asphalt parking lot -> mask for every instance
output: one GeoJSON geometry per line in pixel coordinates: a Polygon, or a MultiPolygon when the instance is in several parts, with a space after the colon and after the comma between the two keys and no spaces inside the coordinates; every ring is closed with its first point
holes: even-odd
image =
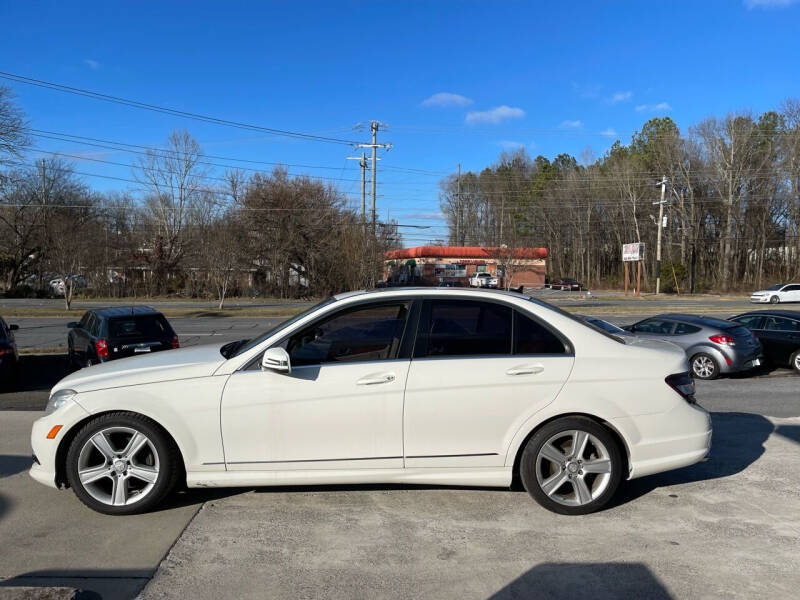
{"type": "MultiPolygon", "coordinates": [[[[584,517],[565,517],[546,512],[521,491],[437,487],[371,486],[197,490],[175,494],[162,509],[146,515],[118,518],[99,515],[81,505],[71,492],[48,489],[29,479],[29,430],[53,383],[65,372],[64,354],[26,356],[23,390],[0,396],[0,593],[10,586],[67,586],[84,590],[82,598],[361,598],[571,598],[588,594],[595,598],[709,598],[794,597],[800,582],[798,543],[800,536],[800,379],[784,370],[698,383],[698,401],[713,413],[714,443],[710,459],[692,467],[628,482],[610,509],[584,517]]],[[[268,327],[264,319],[256,319],[259,330],[268,327]]]]}

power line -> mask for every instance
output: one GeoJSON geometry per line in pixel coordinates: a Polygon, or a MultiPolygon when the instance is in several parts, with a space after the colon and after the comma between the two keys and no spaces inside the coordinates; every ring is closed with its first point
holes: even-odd
{"type": "Polygon", "coordinates": [[[357,143],[349,140],[261,126],[214,117],[147,103],[115,96],[75,87],[23,76],[7,72],[0,71],[0,78],[42,88],[49,89],[141,109],[195,120],[209,123],[265,133],[273,135],[313,141],[352,145],[357,143]]]}

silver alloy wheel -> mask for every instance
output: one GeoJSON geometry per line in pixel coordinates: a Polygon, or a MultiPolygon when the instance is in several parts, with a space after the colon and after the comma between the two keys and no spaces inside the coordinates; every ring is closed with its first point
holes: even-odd
{"type": "Polygon", "coordinates": [[[697,356],[692,362],[692,369],[697,376],[704,379],[712,376],[715,370],[715,365],[712,359],[706,356],[697,356]]]}
{"type": "Polygon", "coordinates": [[[159,457],[155,446],[151,440],[141,432],[129,427],[115,426],[98,431],[87,440],[81,449],[78,459],[78,477],[85,491],[99,502],[112,506],[130,505],[143,499],[151,492],[159,475],[159,457]]]}
{"type": "Polygon", "coordinates": [[[799,373],[800,371],[800,353],[795,354],[794,363],[794,367],[799,373]]]}
{"type": "Polygon", "coordinates": [[[536,475],[539,486],[546,495],[557,503],[567,506],[579,506],[587,504],[601,496],[611,480],[612,465],[611,456],[606,447],[597,437],[581,430],[569,430],[555,434],[540,448],[536,461],[536,475]]]}
{"type": "Polygon", "coordinates": [[[770,298],[770,303],[776,304],[779,303],[780,299],[777,295],[775,295],[770,298]]]}

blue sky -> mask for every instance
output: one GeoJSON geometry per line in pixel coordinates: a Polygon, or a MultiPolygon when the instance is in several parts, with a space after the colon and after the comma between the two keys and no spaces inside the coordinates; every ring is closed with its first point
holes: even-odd
{"type": "MultiPolygon", "coordinates": [[[[0,21],[11,25],[0,39],[0,70],[173,108],[271,127],[366,141],[369,133],[352,127],[375,118],[389,125],[378,140],[394,144],[380,164],[434,172],[379,171],[378,212],[404,222],[431,225],[432,229],[405,232],[409,245],[443,236],[442,220],[438,219],[438,182],[444,171],[479,169],[496,160],[501,150],[524,145],[532,156],[563,153],[602,155],[616,138],[626,142],[648,117],[670,115],[683,130],[707,116],[742,110],[762,111],[777,108],[783,99],[800,95],[800,3],[790,0],[622,2],[322,2],[18,2],[0,1],[0,21]]],[[[188,128],[209,154],[325,168],[292,167],[289,171],[330,178],[355,200],[360,192],[359,171],[348,146],[286,139],[168,116],[0,80],[14,89],[32,127],[135,144],[159,145],[174,128],[188,128]]],[[[40,139],[36,147],[117,162],[130,162],[130,155],[40,139]]],[[[75,163],[81,172],[129,178],[130,168],[84,160],[75,163]]],[[[124,189],[127,183],[88,175],[84,178],[98,189],[124,189]]]]}

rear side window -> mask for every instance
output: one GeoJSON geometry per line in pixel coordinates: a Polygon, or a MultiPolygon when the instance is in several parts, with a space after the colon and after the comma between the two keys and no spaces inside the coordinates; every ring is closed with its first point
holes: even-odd
{"type": "Polygon", "coordinates": [[[144,316],[138,316],[110,319],[108,326],[110,338],[119,339],[141,338],[158,339],[164,338],[172,333],[164,317],[160,315],[146,315],[144,316]]]}
{"type": "Polygon", "coordinates": [[[746,315],[732,319],[732,321],[740,324],[750,329],[759,329],[763,318],[761,315],[746,315]]]}
{"type": "Polygon", "coordinates": [[[702,328],[684,323],[678,323],[675,329],[674,334],[679,335],[696,333],[700,331],[702,328]]]}
{"type": "Polygon", "coordinates": [[[436,300],[429,303],[429,319],[422,322],[420,326],[427,326],[427,331],[421,331],[420,347],[414,356],[509,355],[512,349],[512,307],[489,302],[465,300],[436,300]]]}
{"type": "Polygon", "coordinates": [[[562,354],[566,352],[563,342],[550,330],[527,316],[515,311],[514,332],[514,354],[562,354]]]}

